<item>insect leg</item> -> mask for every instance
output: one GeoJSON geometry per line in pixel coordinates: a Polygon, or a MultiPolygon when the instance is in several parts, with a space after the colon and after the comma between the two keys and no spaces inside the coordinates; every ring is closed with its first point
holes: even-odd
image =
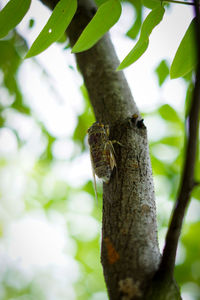
{"type": "Polygon", "coordinates": [[[109,138],[110,130],[109,125],[106,125],[104,126],[106,134],[109,138]]]}
{"type": "Polygon", "coordinates": [[[112,145],[113,144],[117,143],[119,145],[123,147],[126,147],[118,141],[116,140],[111,140],[112,145]]]}

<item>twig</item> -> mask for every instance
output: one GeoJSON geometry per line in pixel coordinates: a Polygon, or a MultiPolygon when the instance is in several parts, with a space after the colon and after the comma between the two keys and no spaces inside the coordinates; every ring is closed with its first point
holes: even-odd
{"type": "Polygon", "coordinates": [[[195,184],[194,175],[195,161],[197,148],[198,132],[198,127],[200,111],[200,25],[199,6],[199,2],[196,0],[194,0],[194,4],[196,17],[196,38],[197,56],[198,60],[196,74],[195,83],[191,105],[190,112],[188,118],[188,123],[189,127],[188,132],[188,138],[186,142],[186,151],[185,158],[182,175],[180,183],[180,187],[178,195],[171,218],[171,222],[166,236],[166,240],[162,258],[160,266],[158,271],[158,275],[167,279],[172,279],[175,265],[176,252],[183,222],[183,221],[189,201],[191,192],[195,184]]]}
{"type": "Polygon", "coordinates": [[[179,4],[190,5],[194,6],[194,3],[193,2],[189,2],[174,0],[160,0],[163,2],[167,2],[179,4]]]}

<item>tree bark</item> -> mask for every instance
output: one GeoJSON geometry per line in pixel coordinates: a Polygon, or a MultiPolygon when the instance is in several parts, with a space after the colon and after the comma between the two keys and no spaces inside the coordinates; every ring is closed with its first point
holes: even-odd
{"type": "MultiPolygon", "coordinates": [[[[84,52],[76,54],[77,62],[84,79],[95,115],[96,120],[110,125],[110,139],[119,141],[123,146],[115,144],[117,168],[113,173],[109,183],[103,185],[103,209],[101,261],[110,300],[153,299],[161,299],[155,294],[156,285],[151,281],[158,268],[160,260],[160,255],[157,238],[157,233],[155,199],[151,166],[148,147],[147,130],[140,116],[126,80],[122,71],[115,72],[119,62],[108,34],[106,34],[95,46],[84,52]]],[[[96,10],[93,2],[89,0],[80,0],[77,12],[67,31],[72,47],[83,30],[93,16],[96,10]]],[[[169,281],[167,291],[163,285],[160,289],[163,299],[181,299],[173,282],[169,281]]],[[[58,0],[41,0],[53,9],[58,0]]]]}

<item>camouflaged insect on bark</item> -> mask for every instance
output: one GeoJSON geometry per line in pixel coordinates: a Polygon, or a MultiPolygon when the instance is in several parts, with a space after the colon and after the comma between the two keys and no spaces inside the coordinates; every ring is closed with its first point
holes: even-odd
{"type": "Polygon", "coordinates": [[[95,174],[101,179],[105,182],[108,183],[110,179],[113,169],[116,165],[116,163],[114,153],[114,149],[112,143],[113,142],[109,140],[109,126],[98,122],[95,122],[88,130],[88,141],[90,148],[90,153],[94,179],[95,181],[95,174]]]}

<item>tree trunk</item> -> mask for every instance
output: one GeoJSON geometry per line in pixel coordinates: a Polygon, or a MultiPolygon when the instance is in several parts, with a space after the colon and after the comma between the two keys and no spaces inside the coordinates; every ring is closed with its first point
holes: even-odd
{"type": "MultiPolygon", "coordinates": [[[[106,34],[94,47],[84,52],[76,54],[77,62],[84,79],[95,115],[96,120],[110,125],[110,139],[119,141],[122,145],[115,144],[117,169],[113,173],[109,183],[103,185],[103,211],[102,234],[102,245],[101,258],[104,274],[110,300],[153,299],[180,299],[179,292],[172,280],[167,280],[160,283],[158,278],[154,278],[160,262],[160,255],[157,238],[157,233],[155,199],[152,173],[148,147],[147,130],[140,116],[126,80],[122,71],[115,71],[119,63],[108,34],[106,34]]],[[[82,31],[93,16],[96,10],[93,2],[89,0],[80,0],[77,12],[67,31],[72,47],[82,31]]],[[[58,0],[41,0],[52,9],[58,0]]]]}

